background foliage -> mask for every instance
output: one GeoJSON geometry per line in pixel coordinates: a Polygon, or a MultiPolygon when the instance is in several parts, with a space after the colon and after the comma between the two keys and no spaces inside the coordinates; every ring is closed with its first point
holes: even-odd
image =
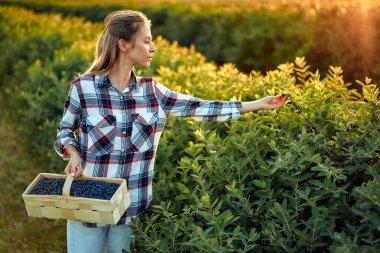
{"type": "Polygon", "coordinates": [[[376,82],[380,81],[380,42],[380,28],[380,2],[373,0],[342,0],[330,1],[310,0],[298,1],[292,0],[216,1],[183,1],[157,0],[122,1],[118,0],[106,1],[93,0],[89,1],[76,0],[68,1],[34,0],[0,0],[0,4],[15,5],[26,7],[38,12],[57,12],[67,16],[81,16],[92,22],[102,22],[109,12],[122,9],[134,9],[143,11],[153,22],[152,32],[154,36],[160,35],[172,42],[176,40],[182,46],[195,45],[197,50],[210,59],[221,65],[228,62],[234,63],[240,71],[248,73],[252,70],[259,70],[263,72],[276,68],[279,64],[292,61],[296,57],[304,56],[311,65],[311,70],[315,71],[319,69],[326,76],[329,65],[341,66],[344,70],[343,77],[349,82],[360,88],[356,83],[357,79],[362,80],[367,76],[372,78],[376,82]]]}
{"type": "MultiPolygon", "coordinates": [[[[362,92],[350,89],[344,80],[341,67],[329,66],[327,76],[312,70],[303,57],[298,57],[264,74],[254,70],[247,74],[239,71],[232,63],[218,67],[192,48],[183,48],[158,36],[154,42],[158,50],[150,69],[137,71],[142,75],[154,75],[160,81],[174,90],[206,99],[223,100],[237,99],[247,101],[270,95],[285,93],[291,94],[290,104],[280,110],[251,113],[240,117],[237,121],[215,122],[197,122],[184,118],[169,118],[159,144],[155,168],[154,187],[154,202],[148,211],[133,223],[139,252],[377,252],[380,247],[379,183],[380,129],[379,121],[380,113],[379,90],[369,77],[357,82],[362,92]]],[[[1,136],[4,141],[1,147],[0,181],[4,187],[0,208],[0,251],[7,252],[17,247],[16,252],[65,252],[65,222],[28,218],[20,195],[39,172],[63,173],[64,164],[53,150],[56,126],[61,116],[69,85],[78,72],[83,72],[91,62],[96,39],[103,25],[87,22],[82,18],[63,18],[59,15],[35,14],[24,9],[0,6],[1,37],[0,92],[1,136]]]]}

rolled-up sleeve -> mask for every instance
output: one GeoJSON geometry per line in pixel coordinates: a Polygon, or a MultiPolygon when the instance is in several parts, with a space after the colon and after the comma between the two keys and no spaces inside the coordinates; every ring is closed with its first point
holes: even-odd
{"type": "Polygon", "coordinates": [[[78,126],[80,117],[80,113],[81,109],[80,100],[77,87],[73,81],[70,86],[69,93],[66,100],[64,107],[64,111],[63,116],[57,127],[57,134],[55,142],[54,147],[56,151],[62,158],[66,157],[64,150],[68,145],[72,145],[79,153],[80,151],[79,146],[74,133],[78,126]]]}
{"type": "Polygon", "coordinates": [[[162,109],[165,111],[167,117],[171,116],[180,117],[190,117],[197,121],[211,121],[209,122],[232,120],[236,120],[240,117],[242,108],[242,101],[217,101],[203,100],[197,97],[194,97],[176,92],[171,90],[162,84],[155,81],[154,83],[156,96],[162,109]]]}

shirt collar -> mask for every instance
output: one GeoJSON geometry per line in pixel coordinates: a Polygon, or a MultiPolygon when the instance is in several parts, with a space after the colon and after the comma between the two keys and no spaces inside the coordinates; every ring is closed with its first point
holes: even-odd
{"type": "MultiPolygon", "coordinates": [[[[144,79],[141,77],[137,76],[134,70],[132,70],[132,75],[130,87],[131,90],[134,89],[138,90],[141,89],[141,88],[144,83],[144,79]]],[[[105,76],[101,78],[102,77],[98,76],[98,82],[94,82],[96,83],[98,87],[104,87],[108,86],[110,87],[112,85],[107,74],[105,76]]]]}

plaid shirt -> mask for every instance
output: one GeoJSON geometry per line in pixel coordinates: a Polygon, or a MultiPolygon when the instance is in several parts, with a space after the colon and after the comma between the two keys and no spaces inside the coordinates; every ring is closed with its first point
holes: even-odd
{"type": "MultiPolygon", "coordinates": [[[[208,101],[172,91],[152,78],[145,78],[139,77],[132,71],[131,85],[121,92],[112,84],[107,75],[102,78],[98,75],[83,75],[72,81],[64,108],[63,118],[58,125],[57,137],[54,145],[55,149],[60,156],[65,158],[63,151],[69,144],[75,147],[83,159],[84,176],[119,178],[126,178],[131,200],[131,204],[117,224],[124,224],[129,222],[130,218],[142,214],[148,207],[152,199],[152,181],[154,162],[158,144],[167,116],[188,117],[198,121],[216,121],[235,120],[241,115],[242,101],[208,101]],[[78,138],[73,134],[78,129],[78,138]]],[[[97,226],[102,224],[83,223],[87,226],[97,226]]]]}

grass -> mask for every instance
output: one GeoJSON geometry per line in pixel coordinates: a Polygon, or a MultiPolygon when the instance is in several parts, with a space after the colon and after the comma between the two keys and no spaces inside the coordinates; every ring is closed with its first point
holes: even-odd
{"type": "Polygon", "coordinates": [[[62,220],[51,220],[38,218],[28,217],[21,195],[29,184],[36,176],[39,173],[35,169],[38,165],[33,163],[33,160],[28,157],[27,151],[21,149],[19,143],[20,137],[15,134],[10,127],[0,120],[0,138],[1,142],[0,151],[0,183],[1,187],[0,204],[0,252],[26,252],[30,253],[35,252],[66,252],[66,221],[62,220]]]}

